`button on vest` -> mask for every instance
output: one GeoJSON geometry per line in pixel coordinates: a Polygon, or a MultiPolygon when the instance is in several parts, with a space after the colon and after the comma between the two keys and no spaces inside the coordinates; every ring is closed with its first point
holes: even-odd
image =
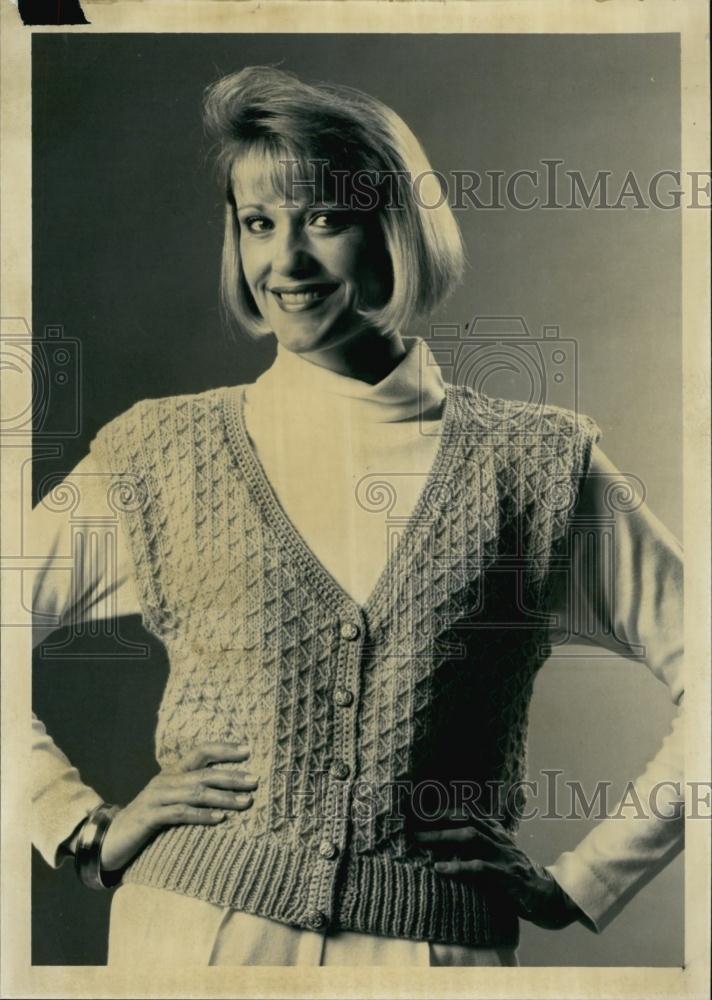
{"type": "Polygon", "coordinates": [[[346,707],[352,705],[354,698],[353,693],[348,689],[341,687],[337,687],[334,692],[334,696],[333,697],[334,703],[340,707],[346,707]]]}

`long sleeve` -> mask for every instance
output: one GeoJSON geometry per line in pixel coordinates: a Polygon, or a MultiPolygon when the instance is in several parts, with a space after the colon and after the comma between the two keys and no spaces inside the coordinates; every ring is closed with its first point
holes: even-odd
{"type": "MultiPolygon", "coordinates": [[[[133,582],[131,564],[111,502],[107,477],[91,451],[59,485],[35,507],[28,517],[26,533],[35,568],[32,572],[32,602],[33,646],[38,646],[58,627],[141,613],[133,582]]],[[[33,713],[32,730],[32,841],[48,864],[57,868],[67,856],[62,846],[85,816],[102,800],[96,791],[83,783],[77,770],[53,741],[42,722],[33,713]]]]}
{"type": "Polygon", "coordinates": [[[598,447],[594,446],[588,475],[582,487],[570,544],[570,571],[560,575],[553,606],[558,622],[551,634],[553,643],[569,638],[577,643],[592,643],[623,656],[639,658],[665,686],[678,709],[671,730],[642,774],[624,792],[622,801],[634,806],[617,814],[618,805],[571,851],[564,852],[548,869],[585,915],[588,928],[600,933],[631,898],[680,852],[683,846],[684,820],[684,761],[682,699],[683,595],[682,553],[678,542],[644,503],[627,494],[630,484],[598,447]],[[636,803],[641,802],[646,816],[641,815],[636,803]]]}

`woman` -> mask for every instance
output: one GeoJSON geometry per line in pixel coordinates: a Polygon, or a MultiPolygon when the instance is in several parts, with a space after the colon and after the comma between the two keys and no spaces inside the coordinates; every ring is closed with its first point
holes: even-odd
{"type": "MultiPolygon", "coordinates": [[[[556,407],[509,403],[445,381],[426,341],[405,333],[414,317],[431,312],[462,275],[464,257],[460,234],[419,143],[399,117],[380,102],[351,88],[306,85],[283,71],[256,67],[229,76],[208,89],[205,110],[227,199],[221,293],[229,311],[247,333],[277,338],[276,362],[253,383],[137,403],[102,429],[72,476],[82,484],[82,509],[106,515],[108,502],[120,520],[116,569],[84,550],[70,588],[49,572],[39,573],[33,605],[39,621],[53,614],[70,619],[137,613],[168,649],[171,671],[159,712],[155,746],[161,772],[124,808],[109,807],[81,779],[35,719],[35,843],[52,865],[73,853],[80,877],[94,887],[122,883],[112,902],[109,963],[176,961],[211,964],[515,964],[519,917],[555,930],[578,920],[599,931],[681,845],[681,795],[667,788],[670,819],[603,821],[578,848],[544,869],[516,845],[531,686],[554,641],[578,630],[572,608],[588,605],[594,627],[580,637],[632,655],[642,644],[647,664],[681,702],[681,575],[679,547],[643,504],[615,510],[616,559],[611,577],[599,533],[617,471],[600,450],[595,421],[556,407]],[[578,517],[588,525],[589,545],[575,544],[578,517]]],[[[680,780],[679,734],[673,733],[637,784],[642,797],[662,779],[680,780]]],[[[39,508],[34,514],[34,534],[50,552],[60,551],[71,527],[39,508]]]]}

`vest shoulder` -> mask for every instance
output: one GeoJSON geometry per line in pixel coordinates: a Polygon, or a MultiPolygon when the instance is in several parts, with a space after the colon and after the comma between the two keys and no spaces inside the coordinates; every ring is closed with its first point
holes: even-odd
{"type": "Polygon", "coordinates": [[[144,398],[135,402],[105,423],[96,434],[90,445],[90,450],[106,455],[132,442],[143,450],[150,446],[151,441],[161,440],[165,444],[168,439],[178,440],[185,437],[189,430],[203,424],[207,430],[212,427],[216,429],[221,425],[224,402],[228,391],[244,386],[218,386],[197,392],[144,398]]]}
{"type": "Polygon", "coordinates": [[[466,385],[446,383],[449,390],[453,392],[458,402],[458,408],[472,420],[474,427],[509,438],[517,438],[523,435],[560,434],[569,437],[579,432],[597,442],[601,435],[601,430],[594,418],[573,409],[545,402],[520,400],[491,396],[466,385]]]}
{"type": "Polygon", "coordinates": [[[202,414],[207,414],[222,407],[225,393],[231,389],[244,386],[221,386],[197,392],[154,397],[146,397],[135,402],[104,424],[100,433],[124,425],[129,425],[136,422],[153,421],[163,422],[172,418],[179,420],[198,418],[202,414]]]}

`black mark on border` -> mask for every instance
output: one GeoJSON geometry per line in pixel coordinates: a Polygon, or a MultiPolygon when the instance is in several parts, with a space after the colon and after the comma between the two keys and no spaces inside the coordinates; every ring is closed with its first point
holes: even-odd
{"type": "Polygon", "coordinates": [[[51,25],[90,24],[83,12],[79,0],[18,0],[18,9],[24,25],[51,25]]]}

